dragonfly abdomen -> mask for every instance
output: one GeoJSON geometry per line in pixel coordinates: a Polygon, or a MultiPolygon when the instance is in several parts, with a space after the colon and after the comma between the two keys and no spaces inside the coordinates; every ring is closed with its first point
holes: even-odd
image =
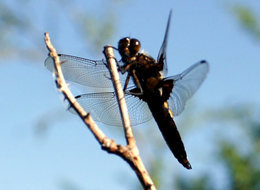
{"type": "Polygon", "coordinates": [[[190,169],[192,168],[187,158],[185,148],[180,135],[178,131],[175,123],[172,117],[169,109],[165,107],[163,103],[160,103],[163,101],[158,100],[155,100],[151,101],[147,101],[149,107],[155,120],[156,121],[161,132],[168,146],[174,155],[177,159],[185,168],[190,169]]]}

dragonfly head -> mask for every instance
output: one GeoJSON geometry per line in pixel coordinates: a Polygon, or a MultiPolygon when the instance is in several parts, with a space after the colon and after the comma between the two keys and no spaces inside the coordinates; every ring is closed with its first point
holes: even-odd
{"type": "Polygon", "coordinates": [[[136,56],[136,55],[140,50],[141,46],[140,41],[134,38],[125,37],[125,38],[120,39],[118,43],[118,48],[119,52],[122,57],[123,60],[127,60],[132,57],[136,56]]]}

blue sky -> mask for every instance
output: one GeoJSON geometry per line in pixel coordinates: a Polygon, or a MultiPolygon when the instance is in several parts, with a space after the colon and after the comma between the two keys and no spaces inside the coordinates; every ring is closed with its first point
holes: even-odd
{"type": "MultiPolygon", "coordinates": [[[[35,189],[39,190],[44,189],[52,190],[61,189],[63,182],[67,180],[83,189],[129,189],[130,184],[134,183],[136,179],[135,175],[123,160],[103,152],[93,137],[78,118],[65,111],[60,101],[50,73],[42,65],[47,54],[47,50],[36,63],[29,63],[18,59],[6,60],[0,60],[0,79],[2,85],[0,89],[1,98],[0,103],[1,122],[0,145],[0,189],[25,190],[35,189]],[[60,113],[59,117],[61,121],[52,123],[44,137],[39,137],[35,132],[35,125],[46,118],[55,114],[60,113]]],[[[260,87],[259,83],[260,77],[260,44],[255,42],[253,38],[242,29],[232,13],[230,12],[229,7],[237,3],[246,4],[254,10],[260,10],[260,3],[253,0],[241,0],[213,1],[200,0],[196,1],[127,1],[114,7],[114,14],[118,16],[116,33],[114,38],[106,43],[115,45],[121,37],[129,36],[137,38],[141,41],[143,49],[156,58],[162,41],[170,8],[173,10],[168,46],[167,56],[169,71],[169,75],[178,74],[192,64],[204,58],[210,62],[210,72],[205,82],[193,98],[199,110],[221,107],[225,105],[235,105],[243,103],[256,106],[260,105],[260,87]]],[[[35,22],[39,27],[37,38],[44,48],[43,35],[45,31],[49,32],[53,43],[61,53],[77,55],[94,59],[102,57],[102,48],[99,55],[93,55],[83,49],[82,40],[77,36],[77,32],[64,17],[63,13],[58,13],[62,23],[51,23],[51,18],[47,21],[42,18],[51,17],[56,13],[46,14],[43,10],[56,10],[45,3],[40,3],[29,3],[28,8],[35,17],[35,22]]],[[[198,164],[199,169],[191,172],[184,170],[175,159],[169,158],[176,173],[194,176],[199,172],[207,169],[198,164]]],[[[79,5],[85,6],[87,11],[98,15],[104,1],[83,2],[79,5]]],[[[114,129],[116,133],[112,132],[106,127],[101,127],[109,136],[115,135],[116,140],[123,142],[120,129],[114,129]]],[[[190,145],[195,142],[190,136],[187,141],[190,145]]],[[[29,45],[25,42],[22,46],[29,45]]],[[[15,6],[16,2],[10,2],[15,6]]]]}

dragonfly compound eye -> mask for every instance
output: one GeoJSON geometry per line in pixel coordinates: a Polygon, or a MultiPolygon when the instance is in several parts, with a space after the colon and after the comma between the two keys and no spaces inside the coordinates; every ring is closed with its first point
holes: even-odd
{"type": "Polygon", "coordinates": [[[131,54],[131,55],[135,55],[140,51],[141,45],[139,40],[133,38],[132,40],[131,38],[130,45],[129,49],[131,54]]]}
{"type": "Polygon", "coordinates": [[[130,38],[128,37],[124,38],[123,38],[119,40],[118,44],[118,48],[119,52],[121,55],[121,56],[125,55],[123,56],[129,56],[130,52],[129,53],[130,49],[129,51],[130,42],[130,38]]]}

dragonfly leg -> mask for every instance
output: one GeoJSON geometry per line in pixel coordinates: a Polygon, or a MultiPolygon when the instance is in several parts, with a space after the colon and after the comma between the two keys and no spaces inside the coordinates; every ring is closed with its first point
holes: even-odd
{"type": "Polygon", "coordinates": [[[135,70],[133,70],[132,73],[132,75],[134,79],[135,83],[137,86],[137,88],[141,91],[139,92],[128,92],[133,95],[139,96],[143,95],[143,90],[141,86],[141,84],[137,76],[136,75],[135,70]]]}
{"type": "Polygon", "coordinates": [[[139,90],[139,92],[128,91],[126,90],[130,79],[131,74],[129,73],[128,73],[124,86],[123,90],[125,94],[133,95],[138,96],[139,96],[143,95],[143,91],[141,86],[140,83],[140,82],[137,77],[135,73],[135,71],[134,69],[132,74],[134,78],[135,82],[137,85],[136,91],[137,90],[139,90]]]}
{"type": "Polygon", "coordinates": [[[108,64],[103,58],[102,60],[103,64],[108,68],[108,64]]]}
{"type": "MultiPolygon", "coordinates": [[[[120,69],[120,66],[118,60],[114,57],[113,57],[116,63],[118,69],[119,67],[120,69]]],[[[108,64],[103,58],[102,60],[103,64],[108,68],[108,64]]]]}
{"type": "Polygon", "coordinates": [[[128,73],[124,86],[123,91],[126,92],[126,89],[128,85],[130,78],[130,73],[128,73]]]}
{"type": "Polygon", "coordinates": [[[118,71],[122,73],[123,74],[127,72],[129,72],[130,68],[132,65],[133,64],[126,64],[128,65],[120,66],[118,67],[118,71]]]}

